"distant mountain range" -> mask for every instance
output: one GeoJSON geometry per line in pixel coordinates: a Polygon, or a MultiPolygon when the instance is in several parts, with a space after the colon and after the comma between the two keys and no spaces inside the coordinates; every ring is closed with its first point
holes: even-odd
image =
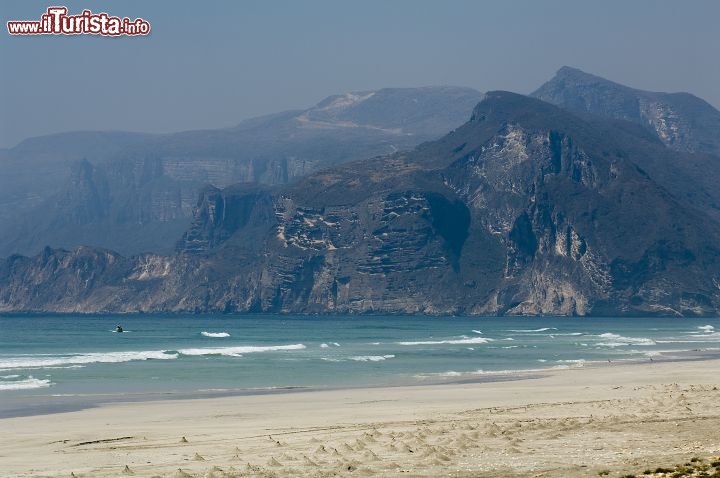
{"type": "Polygon", "coordinates": [[[574,112],[585,112],[607,117],[631,121],[639,124],[655,134],[665,145],[677,151],[702,153],[720,155],[720,112],[702,99],[688,93],[661,93],[644,91],[627,87],[567,66],[560,69],[554,77],[534,92],[532,96],[574,112]]]}
{"type": "MultiPolygon", "coordinates": [[[[194,218],[169,253],[146,253],[128,257],[102,248],[46,249],[32,258],[13,254],[0,264],[0,311],[115,312],[180,312],[406,313],[502,315],[717,315],[720,310],[720,199],[714,185],[720,177],[720,159],[713,152],[707,120],[718,112],[694,96],[639,92],[566,67],[533,95],[559,104],[503,91],[485,93],[466,122],[441,138],[404,151],[347,162],[339,161],[288,182],[270,181],[203,188],[195,205],[194,218]],[[638,117],[632,116],[632,94],[638,106],[652,100],[665,105],[638,109],[638,117]],[[673,111],[647,120],[641,111],[673,111]],[[698,108],[682,107],[673,102],[678,96],[698,108]],[[673,139],[663,131],[684,131],[673,139]]],[[[295,123],[311,122],[313,131],[325,128],[345,130],[339,123],[373,124],[384,130],[396,128],[404,119],[371,120],[373,94],[359,93],[326,99],[310,112],[292,113],[295,123]],[[352,113],[337,113],[350,105],[352,113]]],[[[102,188],[76,188],[67,203],[103,203],[102,188]]],[[[72,177],[93,176],[97,167],[83,161],[72,177]]],[[[89,218],[97,211],[74,209],[89,218]]],[[[281,116],[264,120],[286,122],[281,116]]]]}
{"type": "Polygon", "coordinates": [[[164,135],[105,132],[83,132],[59,134],[28,139],[14,148],[0,152],[0,258],[13,253],[36,254],[45,246],[70,247],[89,245],[113,249],[125,254],[148,252],[169,253],[192,219],[192,212],[200,190],[205,184],[222,187],[237,183],[283,184],[335,164],[411,148],[425,141],[436,139],[464,122],[482,94],[469,88],[445,87],[421,88],[393,88],[331,96],[310,109],[284,112],[247,120],[232,128],[186,132],[164,135]]]}

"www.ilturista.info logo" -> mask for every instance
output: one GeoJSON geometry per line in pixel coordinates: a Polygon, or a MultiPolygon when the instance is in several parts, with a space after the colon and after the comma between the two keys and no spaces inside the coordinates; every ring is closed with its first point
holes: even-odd
{"type": "Polygon", "coordinates": [[[67,7],[50,7],[42,16],[40,21],[7,21],[8,32],[13,35],[31,35],[52,34],[56,35],[63,34],[67,35],[88,34],[112,36],[129,35],[147,35],[150,31],[150,23],[140,18],[133,20],[111,16],[106,13],[94,14],[89,10],[85,10],[79,15],[67,15],[67,7]]]}

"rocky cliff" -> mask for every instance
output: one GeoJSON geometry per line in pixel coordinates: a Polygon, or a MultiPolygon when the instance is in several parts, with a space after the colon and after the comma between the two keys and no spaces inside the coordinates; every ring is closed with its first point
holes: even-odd
{"type": "Polygon", "coordinates": [[[0,155],[0,258],[14,253],[35,254],[47,245],[72,248],[78,245],[94,245],[129,254],[150,251],[170,254],[174,244],[190,223],[198,191],[208,184],[218,187],[251,182],[273,185],[284,184],[335,164],[411,148],[425,141],[438,138],[465,121],[481,96],[479,92],[468,88],[446,87],[385,89],[332,96],[305,110],[284,112],[244,121],[235,127],[164,135],[99,132],[67,133],[29,139],[0,155]]]}
{"type": "Polygon", "coordinates": [[[491,92],[475,108],[470,121],[436,142],[425,143],[414,150],[336,166],[282,187],[206,188],[196,204],[193,223],[171,255],[148,254],[127,258],[105,251],[82,248],[71,251],[49,250],[31,258],[12,256],[0,265],[0,310],[83,311],[262,311],[312,313],[424,313],[429,314],[694,315],[717,314],[720,303],[720,227],[681,183],[642,168],[649,156],[672,165],[681,162],[684,154],[670,150],[643,129],[612,120],[575,115],[536,99],[505,92],[491,92]]]}

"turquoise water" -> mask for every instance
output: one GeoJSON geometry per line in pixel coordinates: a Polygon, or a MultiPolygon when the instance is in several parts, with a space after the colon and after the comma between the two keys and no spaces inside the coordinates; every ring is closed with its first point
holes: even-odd
{"type": "Polygon", "coordinates": [[[641,361],[687,360],[720,355],[720,323],[719,319],[505,318],[348,317],[272,316],[73,316],[0,316],[0,416],[29,414],[84,407],[108,401],[133,400],[246,393],[268,393],[275,390],[414,384],[466,380],[495,380],[516,377],[518,372],[540,373],[546,369],[590,366],[594,363],[641,361]],[[125,332],[117,334],[115,326],[121,322],[125,332]]]}

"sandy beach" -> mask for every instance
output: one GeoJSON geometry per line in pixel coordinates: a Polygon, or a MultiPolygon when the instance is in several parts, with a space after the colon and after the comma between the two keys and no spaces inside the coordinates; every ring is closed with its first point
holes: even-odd
{"type": "MultiPolygon", "coordinates": [[[[708,477],[716,470],[710,464],[720,453],[720,360],[622,365],[611,363],[578,369],[560,370],[522,380],[404,387],[314,391],[204,399],[111,404],[82,411],[0,419],[0,475],[6,477],[231,477],[362,476],[553,477],[628,476],[688,462],[704,464],[708,477]]],[[[666,476],[656,473],[643,476],[666,476]]]]}

